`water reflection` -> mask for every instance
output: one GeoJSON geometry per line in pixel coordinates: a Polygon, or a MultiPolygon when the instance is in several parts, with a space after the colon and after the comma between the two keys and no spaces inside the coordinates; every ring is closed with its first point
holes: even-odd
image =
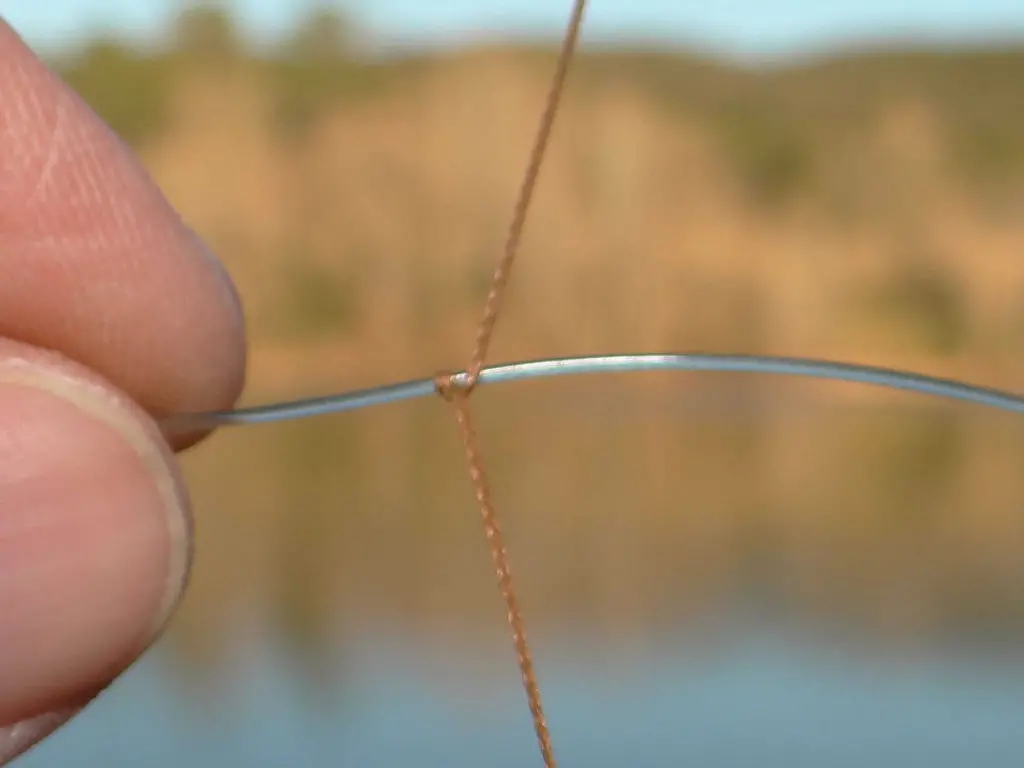
{"type": "MultiPolygon", "coordinates": [[[[1024,637],[1024,481],[1018,467],[1024,422],[995,413],[899,395],[879,400],[845,384],[747,382],[731,377],[672,376],[600,382],[554,381],[481,391],[477,402],[482,436],[559,751],[564,765],[670,765],[689,758],[707,765],[968,764],[968,758],[1004,766],[1023,757],[1024,665],[1013,651],[1024,637]]],[[[169,637],[86,718],[24,764],[77,765],[532,765],[538,762],[501,607],[451,414],[429,400],[305,422],[225,431],[186,460],[199,518],[198,560],[191,590],[169,637]]]]}
{"type": "MultiPolygon", "coordinates": [[[[854,386],[786,384],[754,390],[736,377],[702,378],[699,385],[679,376],[651,376],[633,382],[547,382],[482,392],[479,403],[482,435],[517,574],[532,621],[631,635],[712,617],[743,593],[806,619],[838,620],[864,631],[931,636],[973,626],[983,616],[1013,637],[1024,613],[1018,574],[1024,564],[1024,481],[1018,467],[1024,427],[1006,415],[900,395],[866,401],[854,386]]],[[[493,581],[451,415],[436,402],[418,402],[316,420],[225,432],[187,460],[200,516],[200,565],[176,635],[185,646],[215,632],[209,619],[244,605],[263,611],[307,653],[345,637],[329,623],[385,620],[408,632],[503,633],[493,581]]]]}

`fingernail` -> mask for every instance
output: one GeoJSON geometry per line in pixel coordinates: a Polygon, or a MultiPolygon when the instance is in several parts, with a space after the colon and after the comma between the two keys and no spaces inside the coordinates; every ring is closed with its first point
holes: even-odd
{"type": "Polygon", "coordinates": [[[184,589],[191,558],[191,536],[187,497],[172,455],[150,419],[112,389],[63,365],[18,358],[0,361],[0,615],[0,723],[8,723],[62,706],[105,684],[147,647],[163,628],[184,589]]]}
{"type": "Polygon", "coordinates": [[[9,726],[0,727],[0,765],[5,765],[13,759],[22,755],[31,747],[54,732],[78,712],[79,708],[69,708],[40,715],[9,726]]]}

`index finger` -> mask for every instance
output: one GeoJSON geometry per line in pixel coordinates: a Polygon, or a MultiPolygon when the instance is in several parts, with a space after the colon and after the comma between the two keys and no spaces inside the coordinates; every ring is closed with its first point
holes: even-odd
{"type": "Polygon", "coordinates": [[[0,19],[0,236],[0,335],[57,351],[97,371],[154,415],[229,407],[241,392],[245,368],[244,323],[239,301],[223,268],[177,215],[126,145],[99,119],[78,95],[36,57],[7,24],[0,19]]]}

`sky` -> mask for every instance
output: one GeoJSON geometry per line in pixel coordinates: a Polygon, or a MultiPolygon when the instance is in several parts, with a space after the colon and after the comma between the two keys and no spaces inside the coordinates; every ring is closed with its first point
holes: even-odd
{"type": "MultiPolygon", "coordinates": [[[[708,53],[751,60],[793,57],[880,40],[968,43],[986,39],[1024,41],[1024,0],[716,0],[589,0],[583,43],[631,40],[649,40],[679,44],[708,53]]],[[[340,0],[333,2],[318,1],[350,11],[379,47],[417,47],[441,45],[499,35],[555,38],[561,34],[569,13],[569,0],[340,0]]],[[[157,40],[174,14],[187,4],[183,0],[0,0],[0,12],[33,46],[50,49],[72,45],[102,28],[145,40],[157,40]]],[[[266,42],[285,32],[318,0],[223,0],[253,39],[266,42]]]]}

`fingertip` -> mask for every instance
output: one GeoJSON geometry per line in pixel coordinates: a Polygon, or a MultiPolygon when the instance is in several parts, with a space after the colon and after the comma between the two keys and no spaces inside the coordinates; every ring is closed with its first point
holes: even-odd
{"type": "Polygon", "coordinates": [[[0,232],[0,260],[5,278],[0,282],[0,335],[40,347],[55,349],[102,374],[154,415],[225,408],[235,404],[244,384],[246,357],[245,318],[238,295],[224,267],[179,217],[133,153],[68,85],[36,57],[8,25],[0,25],[0,232]]]}
{"type": "Polygon", "coordinates": [[[74,364],[44,353],[16,349],[0,343],[0,614],[0,727],[73,705],[104,686],[137,658],[161,631],[183,591],[192,553],[187,494],[171,453],[151,420],[115,390],[74,364]]]}

